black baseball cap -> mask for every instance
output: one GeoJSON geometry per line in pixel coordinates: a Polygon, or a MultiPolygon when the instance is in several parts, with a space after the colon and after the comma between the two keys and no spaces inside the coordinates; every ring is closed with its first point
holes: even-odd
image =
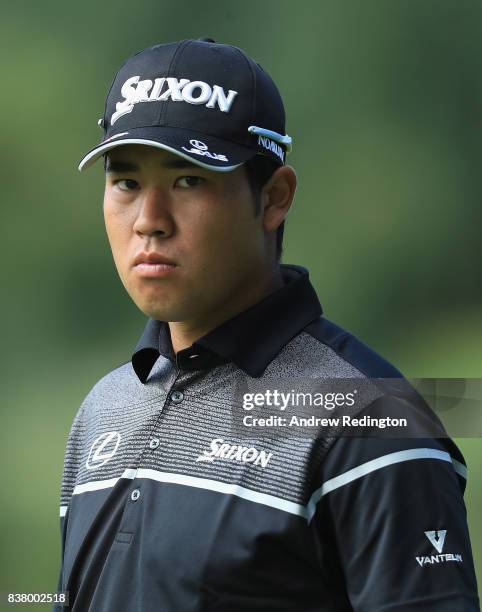
{"type": "Polygon", "coordinates": [[[197,40],[191,39],[152,46],[137,53],[126,60],[117,73],[107,95],[103,117],[97,122],[103,129],[103,139],[83,157],[79,164],[79,171],[87,168],[108,151],[124,144],[144,144],[160,148],[179,155],[200,166],[217,171],[231,171],[257,154],[266,156],[283,166],[287,154],[291,149],[291,139],[285,132],[285,110],[278,88],[265,70],[242,50],[232,45],[217,43],[209,37],[197,40]]]}

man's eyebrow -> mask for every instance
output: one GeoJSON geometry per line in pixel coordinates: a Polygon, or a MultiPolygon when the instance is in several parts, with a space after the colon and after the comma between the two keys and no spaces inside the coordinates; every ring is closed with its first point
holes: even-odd
{"type": "MultiPolygon", "coordinates": [[[[139,165],[134,163],[120,160],[112,160],[107,157],[105,171],[109,173],[138,172],[140,169],[139,165]]],[[[170,169],[190,169],[194,168],[199,170],[199,166],[183,158],[164,161],[160,165],[160,167],[170,169]]]]}
{"type": "Polygon", "coordinates": [[[132,172],[139,171],[139,166],[135,164],[128,162],[117,160],[111,160],[107,157],[105,167],[105,173],[115,173],[132,172]]]}

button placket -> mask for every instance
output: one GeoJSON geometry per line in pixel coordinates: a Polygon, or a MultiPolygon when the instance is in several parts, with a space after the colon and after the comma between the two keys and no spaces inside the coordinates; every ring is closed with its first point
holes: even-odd
{"type": "MultiPolygon", "coordinates": [[[[182,402],[185,398],[184,393],[178,390],[171,390],[178,380],[181,374],[177,372],[174,378],[170,383],[171,389],[167,390],[166,398],[161,408],[157,419],[147,436],[148,443],[144,447],[137,460],[136,474],[135,479],[137,476],[137,471],[143,464],[143,456],[145,452],[154,451],[160,446],[161,439],[156,436],[156,429],[159,425],[159,417],[162,413],[163,409],[170,403],[177,404],[182,402]]],[[[135,505],[141,496],[141,491],[138,487],[129,492],[128,495],[119,531],[121,539],[126,538],[125,534],[129,534],[129,537],[136,533],[143,513],[139,513],[139,506],[135,505]]]]}

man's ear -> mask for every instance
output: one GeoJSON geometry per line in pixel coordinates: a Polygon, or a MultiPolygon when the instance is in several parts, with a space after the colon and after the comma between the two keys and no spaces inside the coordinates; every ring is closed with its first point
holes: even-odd
{"type": "Polygon", "coordinates": [[[285,218],[293,201],[297,184],[297,178],[293,166],[285,165],[278,168],[263,187],[261,194],[261,200],[263,215],[263,226],[266,232],[271,232],[275,231],[285,218]]]}

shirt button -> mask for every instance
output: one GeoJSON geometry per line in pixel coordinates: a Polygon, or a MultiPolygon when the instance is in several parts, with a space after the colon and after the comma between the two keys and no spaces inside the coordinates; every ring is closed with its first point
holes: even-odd
{"type": "Polygon", "coordinates": [[[171,395],[171,399],[173,403],[178,404],[182,402],[184,398],[184,396],[183,392],[179,391],[174,391],[171,395]]]}
{"type": "Polygon", "coordinates": [[[160,444],[160,440],[157,438],[152,438],[149,443],[149,447],[152,449],[156,449],[159,445],[160,444]]]}
{"type": "Polygon", "coordinates": [[[138,489],[136,489],[132,491],[131,495],[131,499],[132,501],[136,501],[139,499],[140,495],[140,490],[138,489]]]}

